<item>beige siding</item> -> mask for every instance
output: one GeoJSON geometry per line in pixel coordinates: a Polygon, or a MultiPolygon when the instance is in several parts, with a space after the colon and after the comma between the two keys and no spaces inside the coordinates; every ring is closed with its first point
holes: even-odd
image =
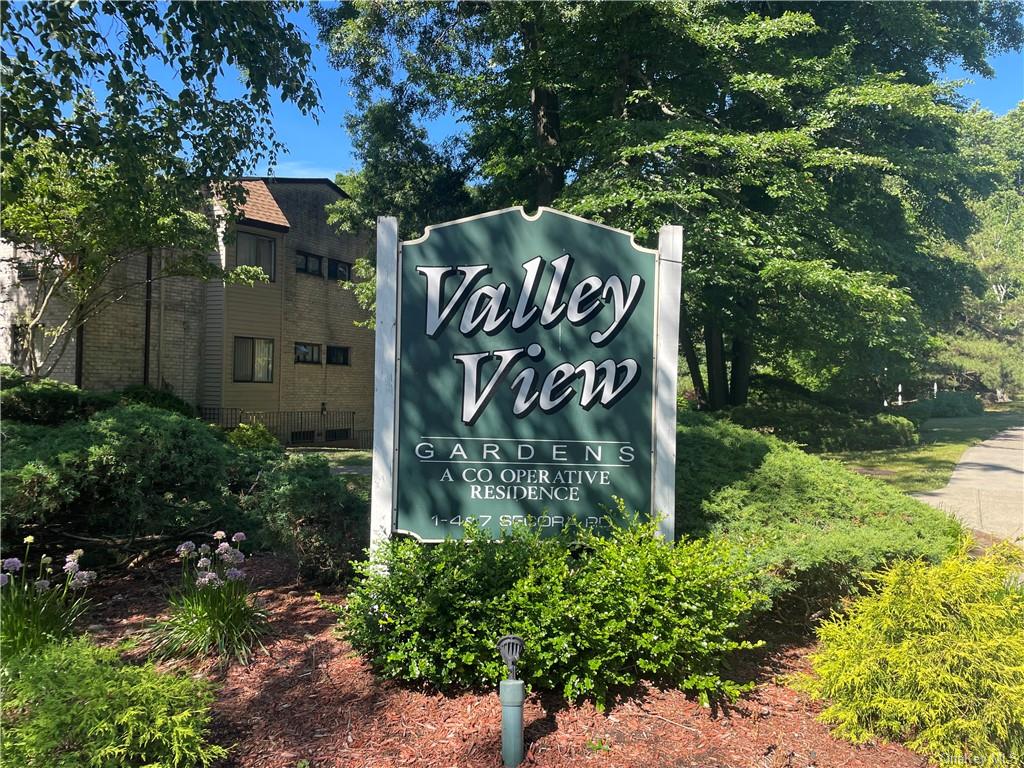
{"type": "MultiPolygon", "coordinates": [[[[238,230],[275,239],[275,281],[251,285],[228,285],[225,289],[225,328],[222,360],[223,400],[224,407],[259,411],[280,410],[281,375],[282,291],[284,235],[252,227],[239,227],[238,230]],[[266,338],[274,340],[273,382],[234,382],[234,337],[266,338]]],[[[229,269],[238,266],[232,237],[226,245],[227,262],[229,269]]]]}

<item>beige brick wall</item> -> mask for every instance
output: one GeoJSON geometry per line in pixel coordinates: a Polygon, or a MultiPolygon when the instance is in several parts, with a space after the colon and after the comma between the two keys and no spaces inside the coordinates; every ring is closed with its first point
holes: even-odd
{"type": "MultiPolygon", "coordinates": [[[[28,260],[29,256],[6,240],[0,240],[0,363],[13,364],[14,327],[25,323],[34,306],[34,300],[37,284],[35,280],[18,278],[17,262],[28,260]]],[[[63,338],[57,338],[49,354],[40,359],[41,370],[48,371],[52,378],[69,383],[75,383],[75,362],[76,346],[74,334],[70,334],[63,338]]],[[[51,347],[52,336],[45,336],[45,328],[57,329],[67,317],[66,306],[58,297],[50,299],[43,321],[45,327],[36,349],[41,350],[51,347]]]]}

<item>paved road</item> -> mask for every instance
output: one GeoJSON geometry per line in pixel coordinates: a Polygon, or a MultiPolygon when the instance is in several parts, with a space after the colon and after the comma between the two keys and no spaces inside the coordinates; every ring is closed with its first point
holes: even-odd
{"type": "Polygon", "coordinates": [[[948,485],[940,490],[916,494],[917,498],[954,515],[969,528],[1009,539],[1024,537],[1024,427],[1017,427],[1006,431],[966,451],[957,464],[948,485]]]}

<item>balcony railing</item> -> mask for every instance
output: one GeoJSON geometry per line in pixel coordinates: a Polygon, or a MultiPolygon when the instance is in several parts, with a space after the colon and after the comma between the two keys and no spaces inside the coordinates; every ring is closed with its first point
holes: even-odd
{"type": "Polygon", "coordinates": [[[351,411],[334,410],[298,411],[252,411],[236,408],[201,407],[200,414],[201,419],[230,430],[241,424],[261,424],[277,437],[283,445],[342,445],[350,447],[362,447],[364,442],[372,443],[372,438],[365,435],[368,430],[354,430],[355,413],[351,411]]]}

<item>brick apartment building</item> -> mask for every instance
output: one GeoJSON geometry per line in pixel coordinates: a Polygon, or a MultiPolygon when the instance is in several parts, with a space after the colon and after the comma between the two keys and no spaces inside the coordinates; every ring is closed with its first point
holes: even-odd
{"type": "MultiPolygon", "coordinates": [[[[339,234],[327,224],[325,206],[345,194],[328,179],[250,178],[242,181],[247,195],[242,217],[210,258],[228,270],[243,263],[262,267],[270,281],[249,286],[175,277],[152,280],[147,298],[145,255],[125,262],[109,280],[128,287],[124,296],[93,318],[71,339],[51,375],[88,389],[114,390],[141,383],[167,389],[199,407],[205,417],[229,426],[240,421],[262,421],[287,442],[365,442],[372,424],[374,333],[353,323],[366,318],[351,292],[337,282],[349,278],[352,262],[366,252],[367,240],[355,235],[339,234]]],[[[30,269],[18,267],[18,253],[4,241],[0,277],[0,363],[18,360],[18,320],[34,289],[30,269]]],[[[159,275],[163,253],[153,254],[152,274],[159,275]]]]}

